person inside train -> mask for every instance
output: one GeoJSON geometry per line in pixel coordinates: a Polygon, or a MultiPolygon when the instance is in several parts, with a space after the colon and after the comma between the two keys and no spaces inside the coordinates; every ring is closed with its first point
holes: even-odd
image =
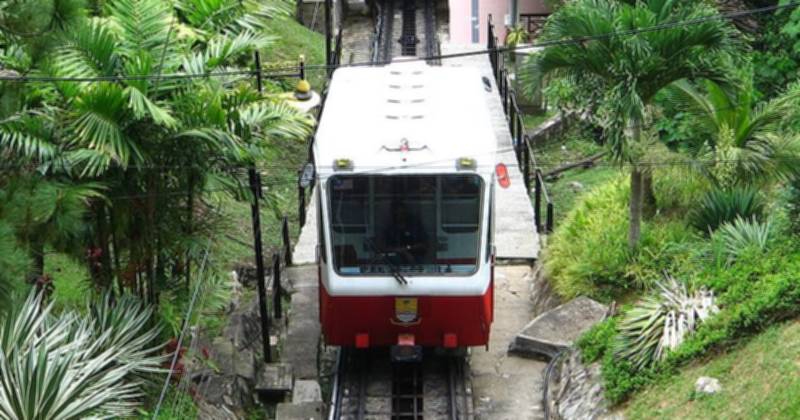
{"type": "Polygon", "coordinates": [[[397,202],[392,204],[392,223],[387,226],[384,232],[385,250],[388,252],[395,253],[399,258],[398,264],[423,264],[428,250],[428,236],[421,222],[407,207],[403,202],[397,202]]]}

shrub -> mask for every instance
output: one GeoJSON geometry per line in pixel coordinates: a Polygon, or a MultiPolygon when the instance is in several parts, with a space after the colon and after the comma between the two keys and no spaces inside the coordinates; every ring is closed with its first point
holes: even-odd
{"type": "Polygon", "coordinates": [[[704,232],[713,232],[722,224],[735,221],[737,217],[750,220],[755,219],[760,220],[763,215],[765,204],[756,190],[746,187],[735,187],[730,189],[715,189],[708,192],[700,201],[698,209],[692,215],[692,223],[698,229],[704,232]]]}
{"type": "Polygon", "coordinates": [[[730,267],[712,267],[698,274],[696,281],[698,285],[714,288],[718,295],[717,299],[723,308],[719,313],[705,322],[676,349],[668,353],[662,361],[639,370],[631,361],[617,358],[607,348],[602,360],[602,371],[606,396],[614,404],[624,401],[630,394],[653,381],[672,375],[681,366],[712,351],[727,348],[775,323],[800,315],[800,247],[792,241],[786,241],[774,244],[764,255],[746,254],[730,267]]]}
{"type": "Polygon", "coordinates": [[[603,355],[607,353],[611,346],[616,335],[616,330],[617,318],[611,317],[593,326],[578,339],[576,343],[581,352],[582,359],[584,363],[592,363],[600,359],[603,355]]]}
{"type": "Polygon", "coordinates": [[[748,220],[737,217],[735,221],[731,222],[727,222],[719,226],[712,239],[719,241],[723,244],[730,260],[734,260],[743,254],[748,252],[763,253],[767,248],[773,236],[773,230],[771,222],[768,220],[761,222],[754,219],[748,220]]]}
{"type": "Polygon", "coordinates": [[[658,293],[646,297],[633,308],[627,312],[618,325],[619,334],[614,345],[614,354],[618,359],[628,361],[638,370],[652,365],[666,356],[667,351],[676,349],[684,340],[686,336],[692,334],[700,323],[719,311],[715,303],[713,293],[702,289],[690,295],[684,284],[667,275],[665,281],[657,283],[658,293]]]}
{"type": "Polygon", "coordinates": [[[90,309],[97,319],[89,320],[71,312],[52,315],[52,304],[43,307],[42,296],[32,292],[26,301],[10,311],[5,317],[0,317],[0,418],[25,419],[52,418],[65,419],[130,417],[142,397],[140,375],[156,372],[163,359],[159,354],[160,347],[152,344],[159,331],[149,327],[152,311],[131,298],[120,298],[114,305],[109,297],[90,309]]]}
{"type": "Polygon", "coordinates": [[[544,261],[544,268],[556,292],[567,300],[581,294],[605,300],[614,299],[631,289],[643,288],[652,284],[664,270],[672,270],[675,261],[679,261],[697,239],[684,224],[662,216],[644,223],[639,247],[634,251],[630,250],[627,243],[628,215],[627,205],[629,190],[625,177],[619,176],[603,185],[599,186],[582,197],[575,206],[565,217],[549,240],[544,261]]]}

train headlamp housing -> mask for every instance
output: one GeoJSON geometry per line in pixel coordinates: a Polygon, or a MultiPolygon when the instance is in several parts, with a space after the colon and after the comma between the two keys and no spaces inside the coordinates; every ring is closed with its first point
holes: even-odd
{"type": "Polygon", "coordinates": [[[456,166],[458,170],[477,170],[477,164],[476,159],[468,157],[463,157],[456,160],[456,166]]]}
{"type": "Polygon", "coordinates": [[[334,159],[333,166],[335,171],[349,171],[353,170],[354,165],[353,164],[353,160],[344,158],[334,159]]]}

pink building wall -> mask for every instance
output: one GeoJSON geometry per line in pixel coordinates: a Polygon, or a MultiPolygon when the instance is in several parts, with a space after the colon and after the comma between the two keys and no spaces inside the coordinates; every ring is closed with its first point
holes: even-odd
{"type": "MultiPolygon", "coordinates": [[[[450,42],[457,44],[472,44],[472,0],[449,0],[450,22],[450,42]]],[[[509,11],[509,0],[479,0],[479,43],[483,44],[487,43],[487,20],[490,13],[493,17],[493,21],[500,41],[502,44],[506,33],[505,18],[509,11]]],[[[544,0],[518,0],[519,14],[538,14],[549,13],[544,0]]]]}

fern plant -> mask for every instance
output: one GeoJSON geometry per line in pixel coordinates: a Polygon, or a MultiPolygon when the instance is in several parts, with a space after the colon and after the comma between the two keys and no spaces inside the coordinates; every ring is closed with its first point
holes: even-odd
{"type": "Polygon", "coordinates": [[[687,336],[694,332],[698,325],[719,311],[712,291],[701,289],[689,294],[685,285],[667,274],[664,281],[657,283],[658,292],[646,297],[627,313],[618,324],[618,336],[614,348],[615,357],[629,361],[638,369],[645,368],[664,358],[668,351],[677,348],[687,336]]]}
{"type": "Polygon", "coordinates": [[[691,216],[692,224],[698,229],[704,232],[713,232],[726,223],[732,222],[738,218],[760,220],[763,216],[765,205],[763,200],[755,189],[748,187],[733,187],[726,189],[715,189],[708,192],[699,202],[699,206],[691,216]]]}

